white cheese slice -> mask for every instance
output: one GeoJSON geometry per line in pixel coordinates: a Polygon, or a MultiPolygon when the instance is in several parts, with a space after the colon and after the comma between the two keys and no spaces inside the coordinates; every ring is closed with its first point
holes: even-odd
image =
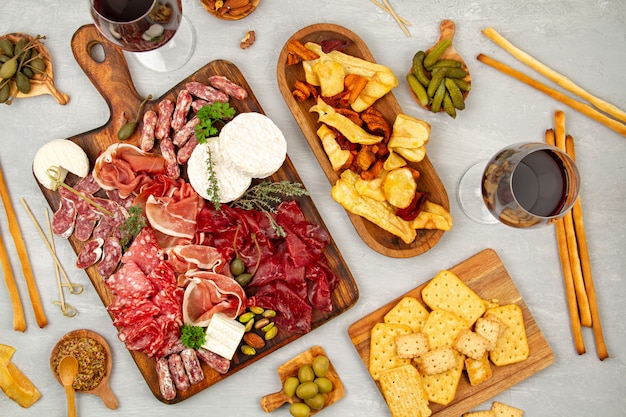
{"type": "Polygon", "coordinates": [[[200,144],[196,146],[190,158],[187,163],[187,172],[190,183],[196,192],[205,199],[211,201],[213,196],[213,192],[209,178],[207,161],[211,158],[213,169],[217,179],[219,199],[221,203],[225,203],[230,202],[240,197],[247,190],[253,178],[241,172],[231,163],[225,160],[220,150],[217,138],[209,138],[206,144],[200,144]]]}
{"type": "Polygon", "coordinates": [[[65,139],[55,139],[44,144],[37,152],[33,161],[33,172],[38,181],[45,187],[52,190],[56,189],[57,183],[50,178],[48,170],[53,167],[58,168],[58,180],[63,182],[69,172],[83,178],[89,174],[89,160],[87,155],[81,147],[72,141],[65,139]]]}
{"type": "Polygon", "coordinates": [[[239,114],[223,127],[219,135],[219,146],[224,158],[235,166],[241,172],[253,178],[265,178],[271,175],[281,167],[286,157],[287,144],[283,134],[270,118],[260,113],[251,112],[239,114]]]}
{"type": "Polygon", "coordinates": [[[245,326],[237,320],[229,318],[222,313],[216,313],[212,317],[206,330],[206,338],[203,347],[229,360],[233,357],[245,333],[245,326]]]}

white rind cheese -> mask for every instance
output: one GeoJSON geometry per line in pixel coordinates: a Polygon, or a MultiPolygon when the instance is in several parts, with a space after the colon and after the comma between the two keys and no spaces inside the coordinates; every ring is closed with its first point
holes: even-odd
{"type": "Polygon", "coordinates": [[[57,184],[48,175],[48,168],[57,167],[59,172],[59,181],[63,182],[69,172],[83,178],[89,174],[89,160],[87,155],[81,147],[72,141],[65,139],[55,139],[43,145],[37,152],[33,161],[33,172],[38,181],[45,187],[52,190],[56,189],[57,184]]]}
{"type": "Polygon", "coordinates": [[[239,114],[223,127],[219,135],[219,146],[224,158],[231,163],[241,172],[253,178],[265,178],[276,172],[282,165],[286,157],[287,144],[283,134],[270,118],[260,113],[251,112],[239,114]]]}
{"type": "Polygon", "coordinates": [[[231,360],[234,355],[245,333],[245,326],[234,319],[231,319],[221,313],[216,313],[212,317],[206,330],[206,337],[205,342],[202,347],[227,359],[231,360]]]}

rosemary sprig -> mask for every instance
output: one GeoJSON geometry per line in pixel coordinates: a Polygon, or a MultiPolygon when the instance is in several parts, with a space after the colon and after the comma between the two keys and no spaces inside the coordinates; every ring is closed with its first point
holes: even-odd
{"type": "Polygon", "coordinates": [[[257,184],[248,189],[245,194],[230,204],[239,207],[245,210],[257,210],[263,212],[268,218],[272,227],[280,237],[284,237],[285,233],[283,228],[277,224],[271,214],[277,212],[275,206],[282,201],[284,196],[291,197],[298,197],[310,194],[302,184],[285,180],[277,182],[264,181],[257,184]]]}

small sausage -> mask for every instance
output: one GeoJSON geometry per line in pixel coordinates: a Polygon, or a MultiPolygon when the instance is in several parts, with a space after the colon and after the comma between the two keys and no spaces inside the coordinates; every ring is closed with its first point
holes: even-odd
{"type": "Polygon", "coordinates": [[[175,148],[172,142],[168,137],[164,137],[160,142],[160,150],[162,155],[165,160],[165,171],[167,176],[172,179],[178,179],[180,176],[180,168],[177,159],[175,148]]]}
{"type": "Polygon", "coordinates": [[[189,388],[190,384],[189,380],[185,371],[183,363],[181,358],[179,354],[173,354],[168,357],[168,366],[172,379],[177,390],[183,391],[189,388]]]}
{"type": "Polygon", "coordinates": [[[197,138],[196,140],[195,136],[189,139],[186,144],[178,150],[177,155],[177,161],[181,166],[187,163],[193,152],[198,143],[197,138]]]}
{"type": "Polygon", "coordinates": [[[191,105],[192,110],[197,113],[201,108],[205,106],[210,104],[210,103],[203,99],[196,99],[198,100],[194,100],[191,105]]]}
{"type": "Polygon", "coordinates": [[[155,130],[155,137],[160,140],[169,135],[169,131],[171,126],[172,116],[175,107],[173,102],[168,99],[163,99],[158,105],[158,118],[155,130]]]}
{"type": "Polygon", "coordinates": [[[178,94],[174,112],[172,117],[172,121],[171,125],[172,129],[177,130],[183,127],[184,123],[185,124],[190,107],[193,100],[191,95],[187,89],[183,89],[178,94]]]}
{"type": "Polygon", "coordinates": [[[185,145],[188,140],[194,135],[196,126],[200,123],[200,119],[198,117],[194,117],[188,121],[182,128],[176,131],[173,138],[173,142],[176,146],[180,147],[185,145]]]}
{"type": "Polygon", "coordinates": [[[155,135],[155,130],[157,123],[158,117],[156,113],[152,110],[148,110],[144,115],[143,120],[143,125],[141,130],[140,141],[140,148],[144,151],[148,152],[152,149],[154,145],[155,135]]]}
{"type": "Polygon", "coordinates": [[[231,362],[227,359],[205,348],[201,348],[196,351],[197,356],[206,363],[213,369],[220,374],[224,374],[228,372],[231,362]]]}
{"type": "Polygon", "coordinates": [[[221,102],[223,103],[228,102],[229,98],[228,94],[225,93],[205,84],[198,82],[190,82],[186,84],[186,88],[192,95],[205,100],[212,104],[216,102],[221,102]]]}
{"type": "Polygon", "coordinates": [[[164,358],[158,358],[156,362],[156,369],[159,385],[160,392],[164,399],[169,400],[173,400],[176,396],[176,389],[170,373],[168,364],[168,360],[164,358]]]}
{"type": "Polygon", "coordinates": [[[219,75],[216,75],[209,77],[209,81],[212,86],[219,90],[224,92],[230,96],[240,100],[245,99],[248,95],[247,91],[242,87],[223,76],[219,75]]]}
{"type": "Polygon", "coordinates": [[[182,360],[190,382],[192,385],[200,382],[204,380],[204,374],[201,366],[197,356],[194,349],[186,348],[180,354],[182,360]]]}

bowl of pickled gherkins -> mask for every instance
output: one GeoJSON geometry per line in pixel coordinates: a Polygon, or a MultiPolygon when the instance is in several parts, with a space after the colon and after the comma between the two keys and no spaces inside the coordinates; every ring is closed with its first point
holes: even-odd
{"type": "Polygon", "coordinates": [[[345,389],[336,371],[322,347],[314,346],[280,366],[277,370],[282,386],[280,391],[262,397],[260,403],[263,410],[268,413],[273,411],[289,402],[289,412],[294,417],[306,417],[317,413],[343,398],[345,394],[345,389]]]}
{"type": "Polygon", "coordinates": [[[47,94],[52,95],[60,104],[64,105],[69,101],[69,97],[57,89],[54,84],[54,78],[52,62],[49,54],[43,43],[45,36],[38,35],[34,37],[23,33],[11,33],[0,36],[0,103],[10,104],[17,98],[32,97],[47,94]]]}
{"type": "Polygon", "coordinates": [[[471,77],[467,65],[454,48],[453,41],[455,30],[455,22],[448,20],[443,20],[440,25],[440,37],[437,43],[429,49],[417,51],[412,58],[411,69],[406,77],[411,93],[421,106],[436,113],[445,111],[451,118],[456,118],[457,112],[465,109],[465,101],[471,89],[471,77]]]}

